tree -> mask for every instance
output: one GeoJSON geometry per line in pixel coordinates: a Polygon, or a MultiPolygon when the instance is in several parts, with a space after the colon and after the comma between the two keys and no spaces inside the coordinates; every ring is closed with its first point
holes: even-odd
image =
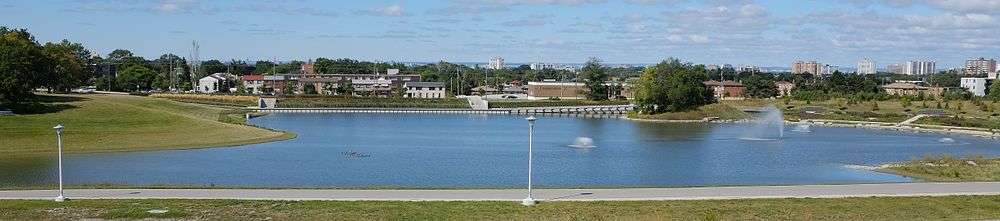
{"type": "Polygon", "coordinates": [[[639,111],[643,113],[654,114],[665,112],[684,111],[703,105],[715,102],[712,92],[702,83],[708,79],[703,66],[694,66],[689,63],[683,63],[677,59],[672,58],[665,60],[653,67],[647,67],[636,84],[635,102],[639,111]]]}
{"type": "Polygon", "coordinates": [[[83,44],[69,42],[68,40],[63,40],[58,43],[47,43],[43,46],[43,50],[52,62],[52,72],[46,78],[43,83],[50,91],[54,90],[63,92],[67,92],[72,88],[78,87],[94,76],[94,72],[91,52],[84,48],[83,44]]]}
{"type": "Polygon", "coordinates": [[[988,98],[994,101],[1000,101],[1000,82],[994,82],[994,83],[990,85],[989,90],[987,97],[988,98]]]}
{"type": "Polygon", "coordinates": [[[345,81],[341,86],[337,88],[337,94],[348,96],[352,96],[354,91],[354,89],[352,83],[349,81],[345,81]]]}
{"type": "Polygon", "coordinates": [[[306,94],[318,94],[317,89],[316,91],[315,85],[311,84],[305,84],[303,87],[303,93],[306,94]]]}
{"type": "Polygon", "coordinates": [[[128,91],[133,91],[148,90],[153,87],[153,83],[157,75],[154,71],[146,67],[139,65],[133,65],[120,72],[116,82],[123,90],[128,91]]]}
{"type": "Polygon", "coordinates": [[[6,27],[0,27],[0,99],[3,99],[15,102],[23,101],[32,95],[31,90],[41,85],[42,77],[47,76],[51,73],[48,56],[46,56],[41,46],[37,43],[32,35],[23,29],[9,29],[6,27]]]}
{"type": "Polygon", "coordinates": [[[746,96],[753,98],[769,98],[777,96],[778,92],[777,87],[773,80],[764,77],[759,75],[754,75],[746,79],[743,84],[746,86],[746,96]]]}
{"type": "Polygon", "coordinates": [[[587,89],[586,94],[587,99],[592,100],[608,100],[608,90],[604,83],[607,79],[608,75],[606,74],[605,70],[601,65],[599,60],[595,58],[590,58],[581,70],[581,76],[587,89]]]}
{"type": "Polygon", "coordinates": [[[944,72],[937,74],[931,75],[928,80],[928,83],[934,86],[943,87],[960,87],[960,76],[955,73],[950,73],[944,72]]]}
{"type": "Polygon", "coordinates": [[[209,60],[202,62],[202,63],[200,67],[201,72],[199,76],[197,77],[202,77],[216,73],[223,73],[227,71],[227,67],[225,64],[218,60],[209,60]]]}

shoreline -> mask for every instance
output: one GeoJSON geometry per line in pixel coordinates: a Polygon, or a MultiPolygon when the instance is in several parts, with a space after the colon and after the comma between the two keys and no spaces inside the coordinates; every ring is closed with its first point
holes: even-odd
{"type": "MultiPolygon", "coordinates": [[[[890,130],[914,133],[926,133],[949,134],[964,135],[993,140],[1000,140],[1000,132],[992,132],[986,128],[974,128],[918,124],[903,124],[882,122],[860,121],[828,120],[822,119],[809,119],[797,121],[783,121],[787,125],[800,125],[804,124],[831,127],[848,127],[864,129],[886,130],[890,130]]],[[[753,122],[753,120],[744,119],[740,120],[714,120],[710,119],[692,120],[675,120],[653,119],[634,118],[626,116],[624,119],[640,122],[667,123],[744,123],[753,122]]]]}

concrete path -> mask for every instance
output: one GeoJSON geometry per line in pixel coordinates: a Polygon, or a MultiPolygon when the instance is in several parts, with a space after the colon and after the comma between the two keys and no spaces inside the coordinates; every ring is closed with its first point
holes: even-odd
{"type": "Polygon", "coordinates": [[[903,125],[907,125],[911,124],[924,117],[929,116],[924,114],[923,114],[919,114],[911,118],[897,124],[897,126],[903,125]]]}
{"type": "MultiPolygon", "coordinates": [[[[761,198],[829,198],[887,196],[939,196],[962,195],[1000,195],[1000,182],[972,182],[968,183],[907,183],[885,184],[819,185],[785,186],[708,187],[682,188],[640,188],[618,189],[536,189],[533,198],[544,201],[648,200],[744,199],[761,198]]],[[[524,189],[443,190],[341,190],[319,189],[285,189],[279,190],[257,189],[74,189],[66,191],[66,197],[73,199],[240,199],[263,200],[375,200],[398,201],[518,201],[526,197],[524,189]]],[[[0,191],[0,199],[53,199],[58,193],[53,190],[16,190],[12,191],[0,191]]]]}

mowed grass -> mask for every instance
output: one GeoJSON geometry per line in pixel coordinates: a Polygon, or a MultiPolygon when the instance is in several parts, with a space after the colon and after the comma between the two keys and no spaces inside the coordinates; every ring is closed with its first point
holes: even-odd
{"type": "Polygon", "coordinates": [[[917,159],[890,166],[884,169],[888,172],[930,181],[1000,181],[1000,158],[986,158],[981,156],[958,158],[950,156],[927,156],[922,159],[917,159]]]}
{"type": "Polygon", "coordinates": [[[945,197],[884,197],[825,199],[761,199],[737,200],[648,201],[544,202],[533,207],[524,207],[515,202],[473,201],[431,202],[343,201],[258,201],[236,200],[74,200],[62,203],[36,200],[0,200],[0,220],[15,220],[90,219],[146,219],[249,220],[975,220],[1000,218],[1000,196],[949,196],[945,197]],[[160,214],[149,213],[148,210],[168,210],[160,214]]]}
{"type": "Polygon", "coordinates": [[[0,116],[0,156],[9,156],[50,154],[56,152],[56,136],[52,127],[62,122],[65,126],[63,138],[65,151],[69,153],[83,153],[196,148],[248,144],[291,138],[295,135],[245,125],[219,122],[220,116],[224,116],[230,110],[203,105],[183,103],[154,98],[120,95],[47,95],[42,97],[46,102],[28,107],[14,107],[15,112],[22,113],[14,116],[0,116]]]}
{"type": "Polygon", "coordinates": [[[671,112],[649,115],[651,114],[639,114],[634,112],[629,114],[629,118],[649,120],[701,120],[710,117],[716,117],[723,120],[738,120],[750,118],[752,116],[742,111],[743,106],[734,103],[724,102],[706,105],[705,105],[689,111],[671,112]]]}

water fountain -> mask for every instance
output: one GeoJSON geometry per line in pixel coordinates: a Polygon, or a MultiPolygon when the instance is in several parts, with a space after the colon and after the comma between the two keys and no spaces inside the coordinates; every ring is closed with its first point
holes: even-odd
{"type": "Polygon", "coordinates": [[[761,116],[756,120],[756,125],[749,130],[743,137],[742,139],[751,140],[777,140],[783,138],[784,128],[784,121],[782,112],[774,106],[772,105],[761,110],[761,116]],[[777,134],[772,133],[777,129],[777,134]]]}
{"type": "Polygon", "coordinates": [[[799,124],[794,128],[793,127],[792,131],[803,133],[808,133],[812,132],[809,124],[799,124]]]}
{"type": "Polygon", "coordinates": [[[576,148],[585,148],[587,149],[596,147],[593,142],[593,139],[588,137],[578,137],[574,140],[573,144],[568,145],[568,146],[576,148]]]}

